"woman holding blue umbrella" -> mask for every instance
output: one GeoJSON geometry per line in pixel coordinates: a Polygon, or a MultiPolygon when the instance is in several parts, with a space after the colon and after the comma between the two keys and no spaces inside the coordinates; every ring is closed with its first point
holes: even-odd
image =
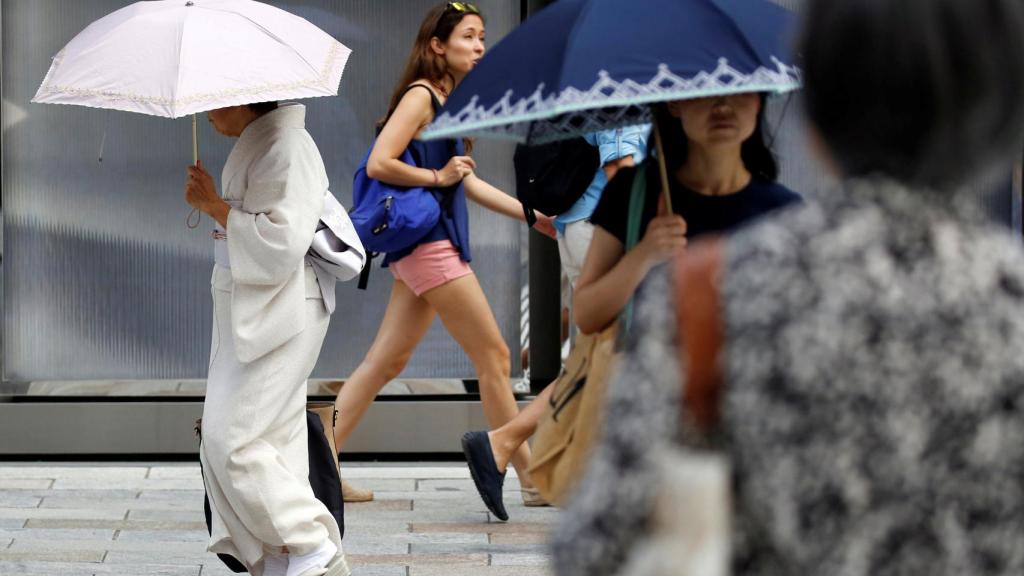
{"type": "MultiPolygon", "coordinates": [[[[763,95],[752,93],[666,103],[655,106],[654,118],[664,141],[664,159],[668,169],[673,212],[669,212],[658,189],[656,160],[620,169],[607,186],[591,219],[595,229],[574,297],[575,321],[583,333],[598,332],[617,319],[653,268],[681,253],[689,239],[710,233],[727,233],[785,206],[798,202],[800,197],[776,181],[778,170],[773,154],[764,140],[763,95]],[[640,216],[641,241],[629,252],[625,251],[632,182],[642,170],[648,184],[640,216]]],[[[464,440],[467,460],[485,504],[501,519],[507,515],[501,500],[503,472],[516,448],[532,436],[549,403],[552,387],[547,388],[511,422],[491,432],[470,432],[464,440]]]]}

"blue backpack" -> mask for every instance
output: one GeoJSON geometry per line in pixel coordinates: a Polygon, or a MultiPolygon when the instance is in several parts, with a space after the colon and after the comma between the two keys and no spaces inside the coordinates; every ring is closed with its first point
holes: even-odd
{"type": "MultiPolygon", "coordinates": [[[[367,250],[379,253],[395,252],[413,245],[433,229],[440,217],[440,206],[434,194],[426,188],[394,186],[369,177],[365,174],[368,155],[355,171],[353,186],[353,208],[349,215],[360,239],[367,250]]],[[[416,166],[409,149],[398,159],[410,165],[416,166]]]]}

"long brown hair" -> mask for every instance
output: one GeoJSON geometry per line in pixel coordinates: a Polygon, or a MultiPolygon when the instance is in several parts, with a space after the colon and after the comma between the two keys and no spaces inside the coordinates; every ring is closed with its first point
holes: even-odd
{"type": "MultiPolygon", "coordinates": [[[[484,19],[483,14],[477,11],[464,11],[455,9],[449,1],[436,6],[429,11],[421,24],[404,70],[395,86],[389,101],[388,114],[378,122],[378,130],[382,129],[391,113],[396,109],[406,88],[416,80],[425,79],[435,84],[439,84],[447,77],[455,80],[447,69],[447,62],[444,57],[436,54],[430,46],[431,39],[436,37],[443,42],[447,42],[454,30],[464,17],[472,15],[484,19]]],[[[471,148],[471,142],[465,139],[467,151],[471,148]]]]}

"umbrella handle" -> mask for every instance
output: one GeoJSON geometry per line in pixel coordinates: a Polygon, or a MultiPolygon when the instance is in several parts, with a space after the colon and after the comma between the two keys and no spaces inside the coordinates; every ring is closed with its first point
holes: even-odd
{"type": "Polygon", "coordinates": [[[192,118],[192,137],[193,159],[193,165],[198,165],[198,138],[197,119],[197,115],[193,113],[192,118]]]}
{"type": "Polygon", "coordinates": [[[662,187],[662,192],[664,196],[665,206],[669,214],[674,213],[670,193],[669,183],[667,173],[666,163],[660,131],[658,128],[658,123],[654,122],[653,128],[658,159],[659,174],[662,187]]]}
{"type": "MultiPolygon", "coordinates": [[[[196,114],[192,114],[192,138],[193,160],[193,165],[198,166],[198,139],[197,118],[196,114]]],[[[186,218],[186,226],[191,229],[198,227],[201,217],[197,210],[193,208],[186,218]],[[193,215],[197,216],[194,225],[192,222],[193,215]]]]}

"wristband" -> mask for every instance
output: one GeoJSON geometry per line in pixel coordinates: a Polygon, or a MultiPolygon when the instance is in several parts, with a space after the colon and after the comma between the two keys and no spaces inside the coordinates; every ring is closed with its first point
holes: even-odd
{"type": "Polygon", "coordinates": [[[431,170],[433,174],[434,182],[434,187],[439,186],[440,182],[438,171],[435,169],[431,169],[431,170]]]}

